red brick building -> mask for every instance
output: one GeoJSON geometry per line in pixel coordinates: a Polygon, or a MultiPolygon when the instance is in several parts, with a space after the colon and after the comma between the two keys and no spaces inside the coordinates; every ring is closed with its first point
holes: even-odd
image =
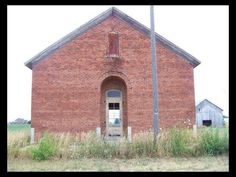
{"type": "MultiPolygon", "coordinates": [[[[41,52],[24,64],[33,71],[32,86],[32,127],[35,128],[36,137],[39,137],[42,131],[47,130],[58,132],[77,132],[93,130],[100,126],[103,135],[123,135],[127,134],[127,126],[132,127],[132,133],[152,129],[153,123],[152,77],[151,68],[151,53],[150,30],[146,27],[117,9],[115,8],[110,8],[84,25],[75,30],[41,52]]],[[[160,35],[156,34],[157,47],[158,97],[159,125],[160,129],[176,126],[192,127],[195,121],[195,109],[194,86],[193,68],[200,64],[198,60],[183,50],[160,35]]]]}

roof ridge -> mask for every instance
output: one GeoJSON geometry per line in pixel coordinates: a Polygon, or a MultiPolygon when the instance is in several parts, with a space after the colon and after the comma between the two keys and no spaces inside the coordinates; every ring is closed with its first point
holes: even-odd
{"type": "MultiPolygon", "coordinates": [[[[32,69],[33,63],[35,63],[35,64],[58,49],[59,49],[65,45],[63,44],[65,44],[73,39],[78,36],[83,34],[85,32],[90,28],[95,26],[99,23],[100,23],[106,19],[111,15],[113,15],[122,20],[125,21],[138,30],[141,31],[149,37],[150,37],[150,29],[136,20],[126,14],[115,7],[110,7],[110,8],[103,12],[98,15],[87,22],[53,43],[48,47],[24,63],[25,65],[31,69],[32,69]]],[[[162,36],[155,32],[156,41],[157,40],[174,51],[181,56],[189,63],[194,67],[195,67],[200,64],[200,61],[173,43],[162,36]]]]}
{"type": "Polygon", "coordinates": [[[215,106],[221,110],[223,111],[223,109],[218,106],[207,99],[206,98],[200,102],[199,103],[197,106],[203,103],[203,102],[207,102],[206,101],[211,104],[215,106]]]}

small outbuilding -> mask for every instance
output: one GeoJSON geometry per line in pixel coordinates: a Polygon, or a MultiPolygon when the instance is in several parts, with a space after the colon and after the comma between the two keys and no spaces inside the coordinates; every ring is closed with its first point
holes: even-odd
{"type": "Polygon", "coordinates": [[[199,103],[196,108],[196,123],[198,127],[205,126],[222,127],[224,126],[223,110],[224,109],[222,109],[208,100],[206,99],[205,99],[199,103]]]}

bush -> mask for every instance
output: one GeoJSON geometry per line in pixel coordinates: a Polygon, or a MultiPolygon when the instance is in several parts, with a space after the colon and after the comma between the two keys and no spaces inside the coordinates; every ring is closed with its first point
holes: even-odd
{"type": "Polygon", "coordinates": [[[49,134],[48,133],[44,133],[43,137],[40,140],[39,144],[35,147],[34,147],[31,149],[32,157],[34,160],[37,160],[42,161],[40,160],[45,160],[50,159],[48,158],[54,155],[55,155],[56,151],[55,144],[53,137],[49,134]]]}

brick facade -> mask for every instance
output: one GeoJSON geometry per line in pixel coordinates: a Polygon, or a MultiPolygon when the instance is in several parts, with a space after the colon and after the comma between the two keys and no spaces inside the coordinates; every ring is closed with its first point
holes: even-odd
{"type": "MultiPolygon", "coordinates": [[[[104,133],[104,91],[109,88],[120,88],[124,94],[124,131],[127,126],[131,126],[133,133],[150,130],[153,122],[152,115],[152,86],[151,63],[151,49],[150,38],[135,29],[126,22],[114,16],[110,16],[105,20],[64,45],[60,49],[46,57],[38,63],[33,65],[32,94],[32,127],[35,128],[37,138],[43,130],[48,130],[56,132],[77,132],[93,130],[101,126],[104,133]],[[108,34],[113,28],[119,35],[119,51],[120,59],[115,59],[107,58],[106,55],[108,48],[108,34]]],[[[195,121],[194,81],[193,76],[193,67],[180,56],[160,42],[157,45],[158,92],[159,100],[158,106],[159,110],[159,128],[166,128],[176,126],[192,127],[195,121]]]]}

